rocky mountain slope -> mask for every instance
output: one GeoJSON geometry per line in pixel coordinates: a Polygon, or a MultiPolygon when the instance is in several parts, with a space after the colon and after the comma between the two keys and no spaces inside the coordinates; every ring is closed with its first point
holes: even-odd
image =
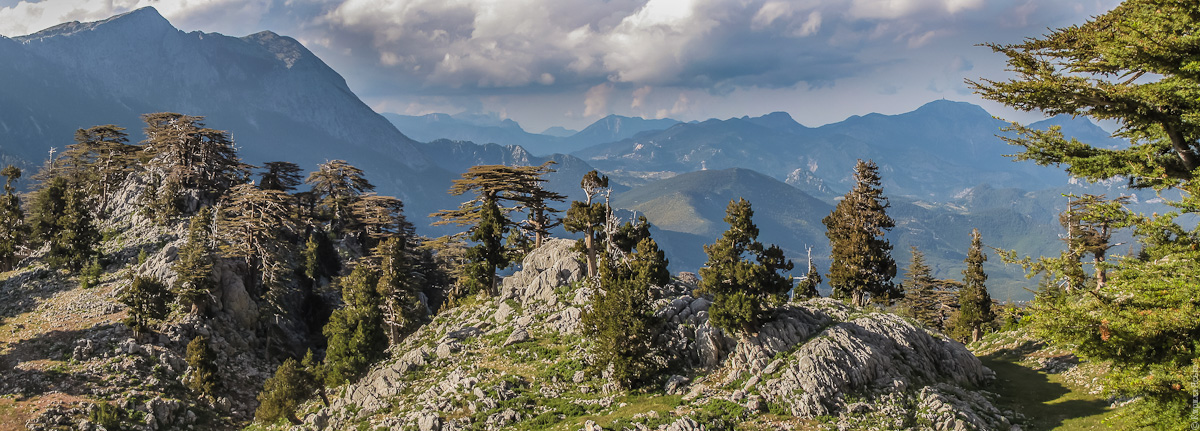
{"type": "Polygon", "coordinates": [[[688,276],[656,291],[656,313],[664,322],[657,337],[658,359],[669,367],[653,386],[643,391],[620,391],[602,374],[586,368],[589,344],[580,334],[580,317],[591,292],[581,280],[582,265],[569,240],[554,240],[525,257],[522,270],[505,279],[498,298],[476,297],[438,315],[433,321],[390,350],[390,356],[357,382],[335,389],[327,407],[315,399],[305,405],[302,429],[376,428],[434,430],[499,429],[610,429],[711,430],[750,426],[760,429],[1011,429],[1015,419],[995,408],[982,388],[993,376],[964,346],[888,313],[853,309],[837,301],[818,299],[785,306],[756,334],[741,338],[727,335],[707,322],[708,299],[693,297],[688,276]]]}

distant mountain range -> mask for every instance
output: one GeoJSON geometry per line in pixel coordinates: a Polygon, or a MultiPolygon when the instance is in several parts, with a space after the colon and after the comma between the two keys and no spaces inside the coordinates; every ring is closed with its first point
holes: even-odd
{"type": "MultiPolygon", "coordinates": [[[[487,116],[432,114],[418,117],[375,113],[349,90],[343,78],[295,40],[266,31],[239,38],[209,33],[178,31],[150,7],[95,23],[66,23],[25,37],[0,39],[0,161],[31,168],[39,165],[51,149],[70,145],[75,129],[110,123],[128,128],[133,141],[141,140],[139,114],[164,111],[206,116],[209,127],[231,131],[246,162],[293,161],[308,169],[328,159],[344,159],[364,169],[380,193],[399,196],[424,235],[451,233],[451,227],[427,227],[427,213],[456,206],[463,198],[445,194],[452,180],[473,164],[531,165],[557,161],[548,187],[579,199],[579,177],[596,167],[614,178],[614,206],[648,215],[676,270],[695,270],[705,261],[701,244],[711,243],[726,227],[722,220],[728,200],[743,196],[752,201],[765,242],[778,244],[802,267],[807,246],[824,270],[829,250],[821,220],[851,185],[855,159],[873,159],[878,163],[898,226],[891,234],[901,268],[907,261],[909,244],[922,247],[939,277],[957,277],[971,228],[980,227],[987,245],[1030,253],[1053,253],[1059,246],[1056,215],[1065,204],[1064,191],[1117,194],[1123,190],[1103,185],[1079,188],[1058,169],[1015,163],[1003,155],[1017,151],[995,136],[1004,124],[976,105],[938,100],[901,115],[870,114],[819,127],[804,126],[785,113],[687,123],[616,116],[606,117],[578,132],[557,128],[531,134],[511,120],[487,116]]],[[[1100,128],[1082,119],[1058,117],[1033,125],[1038,127],[1061,126],[1067,135],[1102,145],[1122,145],[1100,128]]],[[[990,285],[996,298],[1029,298],[1017,271],[992,260],[990,285]]]]}
{"type": "Polygon", "coordinates": [[[519,145],[531,154],[543,156],[555,153],[567,154],[598,144],[612,142],[634,137],[639,133],[665,129],[681,122],[671,119],[648,119],[610,115],[598,120],[581,131],[571,131],[558,126],[540,134],[526,132],[516,121],[483,115],[453,115],[437,113],[418,116],[408,116],[385,112],[383,116],[398,128],[415,139],[425,141],[444,139],[506,145],[519,145]]]}

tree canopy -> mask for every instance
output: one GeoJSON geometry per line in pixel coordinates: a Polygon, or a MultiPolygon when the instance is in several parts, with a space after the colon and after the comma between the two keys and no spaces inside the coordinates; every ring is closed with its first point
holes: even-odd
{"type": "Polygon", "coordinates": [[[793,270],[793,264],[784,257],[782,249],[774,245],[767,247],[757,239],[759,231],[752,219],[753,211],[749,202],[744,199],[729,202],[724,220],[731,226],[714,244],[703,246],[708,258],[707,264],[698,271],[701,278],[698,292],[714,296],[708,312],[714,325],[727,331],[745,334],[755,333],[761,324],[772,316],[773,309],[787,301],[787,293],[792,287],[791,277],[779,272],[793,270]]]}
{"type": "Polygon", "coordinates": [[[859,160],[855,168],[856,185],[837,205],[832,213],[821,221],[827,226],[826,234],[831,244],[831,265],[827,280],[833,291],[833,298],[848,299],[856,306],[864,306],[867,300],[887,302],[902,296],[900,292],[891,280],[896,276],[897,267],[890,254],[892,246],[884,236],[896,223],[885,213],[890,204],[883,194],[877,165],[872,161],[859,160]]]}

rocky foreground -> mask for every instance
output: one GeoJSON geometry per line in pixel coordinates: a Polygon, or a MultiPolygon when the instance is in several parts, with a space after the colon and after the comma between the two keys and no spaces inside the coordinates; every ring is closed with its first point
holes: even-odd
{"type": "Polygon", "coordinates": [[[332,389],[328,407],[316,399],[309,402],[300,416],[305,422],[292,429],[339,429],[370,428],[433,430],[517,429],[658,429],[663,430],[726,429],[743,424],[768,429],[860,429],[1015,430],[1011,412],[1000,412],[980,388],[993,378],[993,373],[962,345],[889,313],[858,310],[828,298],[787,305],[755,335],[736,339],[707,323],[708,299],[689,296],[695,281],[686,277],[656,292],[658,314],[666,323],[658,339],[661,362],[668,366],[655,387],[633,392],[620,391],[602,375],[587,370],[589,341],[580,336],[580,317],[591,291],[581,282],[583,267],[569,240],[554,240],[526,257],[522,270],[506,278],[498,298],[472,298],[440,315],[391,351],[391,357],[355,383],[332,389]]]}

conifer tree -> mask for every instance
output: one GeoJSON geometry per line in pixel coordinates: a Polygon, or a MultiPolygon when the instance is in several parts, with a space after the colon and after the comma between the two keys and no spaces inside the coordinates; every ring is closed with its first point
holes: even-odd
{"type": "Polygon", "coordinates": [[[186,346],[186,360],[191,370],[185,381],[188,388],[206,397],[213,397],[219,384],[218,371],[215,352],[211,348],[208,337],[202,336],[197,336],[186,346]]]}
{"type": "Polygon", "coordinates": [[[354,223],[354,215],[351,207],[363,193],[372,192],[376,188],[366,179],[362,170],[349,164],[343,160],[333,160],[318,165],[318,170],[313,172],[306,178],[305,182],[311,185],[313,195],[324,209],[327,217],[331,222],[332,231],[340,233],[343,227],[354,223]]]}
{"type": "Polygon", "coordinates": [[[143,115],[147,140],[143,142],[142,148],[149,160],[147,164],[152,183],[156,181],[161,185],[156,189],[158,196],[149,200],[160,202],[176,202],[183,190],[195,190],[200,201],[198,206],[208,206],[235,185],[245,183],[250,166],[242,162],[237,154],[232,140],[228,132],[207,128],[203,122],[204,117],[164,112],[143,115]]]}
{"type": "Polygon", "coordinates": [[[264,163],[263,170],[260,174],[259,188],[266,190],[275,190],[285,192],[290,192],[296,189],[297,186],[303,183],[300,173],[303,171],[297,164],[291,162],[277,161],[264,163]]]}
{"type": "Polygon", "coordinates": [[[701,279],[698,291],[703,294],[712,295],[713,301],[708,310],[711,322],[716,326],[730,332],[745,334],[755,333],[761,324],[772,316],[773,309],[787,301],[787,292],[793,287],[790,277],[779,273],[792,270],[793,264],[784,257],[781,249],[774,245],[767,247],[757,240],[759,232],[752,219],[753,211],[749,202],[744,199],[729,202],[725,222],[731,226],[714,244],[704,246],[709,261],[698,271],[701,279]]]}
{"type": "Polygon", "coordinates": [[[931,269],[925,262],[924,254],[915,246],[911,246],[911,262],[906,270],[904,283],[906,292],[903,302],[906,313],[927,327],[937,329],[942,325],[938,309],[940,305],[935,296],[935,291],[938,282],[933,278],[931,269]]]}
{"type": "Polygon", "coordinates": [[[0,197],[0,271],[6,271],[11,269],[16,265],[17,251],[24,241],[25,237],[25,225],[24,214],[22,210],[19,197],[16,193],[13,183],[21,177],[21,170],[9,164],[0,172],[5,178],[4,195],[0,197]]]}
{"type": "Polygon", "coordinates": [[[128,309],[128,315],[123,322],[139,336],[147,330],[152,328],[153,323],[167,317],[169,310],[167,306],[170,300],[168,290],[162,281],[155,278],[140,275],[134,277],[129,285],[121,294],[120,300],[128,309]]]}
{"type": "Polygon", "coordinates": [[[302,423],[296,416],[296,412],[300,404],[314,392],[316,381],[306,368],[292,358],[288,358],[276,370],[273,376],[264,382],[263,390],[259,394],[257,398],[260,403],[255,413],[255,421],[266,424],[273,424],[284,418],[294,425],[298,425],[302,423]]]}
{"type": "Polygon", "coordinates": [[[375,289],[379,282],[379,274],[367,259],[361,259],[350,274],[338,281],[345,306],[334,311],[323,330],[328,343],[325,358],[325,379],[328,386],[337,386],[360,376],[373,363],[381,357],[388,343],[379,309],[380,301],[375,289]]]}
{"type": "Polygon", "coordinates": [[[971,236],[971,245],[965,260],[966,267],[963,271],[963,286],[959,294],[959,310],[953,316],[949,325],[952,335],[961,340],[978,341],[982,331],[988,329],[995,317],[992,307],[992,302],[985,285],[987,276],[982,267],[987,258],[982,249],[981,235],[977,229],[973,229],[971,236]]]}
{"type": "Polygon", "coordinates": [[[856,185],[837,205],[832,213],[821,221],[828,227],[826,233],[831,245],[831,264],[828,281],[833,290],[832,298],[847,299],[854,305],[860,307],[866,305],[868,299],[887,303],[900,297],[901,293],[892,281],[896,274],[896,265],[890,254],[892,246],[883,236],[894,226],[894,222],[886,213],[889,203],[882,193],[877,165],[873,162],[859,160],[855,168],[856,185]]]}
{"type": "Polygon", "coordinates": [[[211,236],[213,214],[208,207],[202,209],[195,215],[190,220],[185,244],[179,249],[177,259],[172,267],[177,275],[173,288],[180,304],[186,307],[190,307],[193,313],[199,313],[203,311],[204,301],[216,283],[212,280],[214,260],[213,240],[211,236]]]}
{"type": "Polygon", "coordinates": [[[496,271],[506,267],[511,263],[511,257],[509,251],[503,243],[504,226],[508,224],[507,219],[501,211],[495,200],[488,200],[484,201],[478,224],[471,229],[469,238],[477,244],[468,249],[465,256],[468,262],[465,272],[467,287],[473,291],[483,290],[490,295],[495,295],[497,282],[496,271]]]}
{"type": "Polygon", "coordinates": [[[662,286],[670,281],[666,258],[653,239],[645,238],[638,243],[633,253],[618,258],[607,253],[602,254],[598,289],[592,295],[590,307],[583,313],[581,322],[585,335],[594,342],[592,368],[601,372],[611,370],[610,378],[619,385],[627,388],[645,381],[654,375],[661,365],[653,359],[654,348],[652,344],[653,331],[660,323],[654,315],[650,293],[652,286],[662,286]]]}
{"type": "Polygon", "coordinates": [[[133,168],[135,157],[140,150],[137,146],[129,145],[125,129],[114,125],[102,125],[76,131],[75,136],[76,143],[68,146],[59,163],[60,175],[66,175],[72,184],[83,189],[89,199],[96,202],[95,214],[100,215],[107,210],[108,200],[133,168]]]}
{"type": "Polygon", "coordinates": [[[348,229],[359,231],[361,235],[360,243],[369,248],[373,248],[377,242],[385,238],[402,236],[412,238],[415,234],[415,228],[407,219],[403,211],[404,206],[401,200],[390,196],[381,196],[369,194],[360,197],[351,206],[351,211],[354,215],[352,224],[348,225],[348,229]]]}
{"type": "Polygon", "coordinates": [[[331,279],[341,271],[341,261],[327,233],[318,230],[311,233],[307,239],[303,253],[304,262],[304,275],[315,282],[323,278],[331,279]]]}
{"type": "Polygon", "coordinates": [[[376,290],[380,298],[380,305],[383,321],[387,325],[390,344],[399,344],[403,338],[417,329],[424,316],[422,304],[419,297],[419,282],[415,276],[414,256],[408,245],[408,237],[401,236],[387,239],[380,244],[374,253],[380,260],[380,274],[376,290]]]}
{"type": "Polygon", "coordinates": [[[297,230],[288,205],[289,198],[286,193],[275,190],[262,190],[250,184],[242,184],[233,188],[222,202],[216,223],[217,238],[221,241],[220,250],[225,257],[242,259],[251,273],[257,275],[259,285],[268,289],[281,284],[288,273],[289,257],[292,252],[292,242],[287,238],[297,230]]]}
{"type": "Polygon", "coordinates": [[[600,174],[594,170],[588,172],[581,180],[581,187],[584,191],[586,198],[585,202],[573,201],[564,220],[564,228],[569,232],[582,232],[584,236],[582,250],[587,258],[587,276],[592,277],[597,276],[597,262],[599,246],[610,211],[607,199],[610,192],[608,177],[600,174]],[[601,203],[596,200],[602,193],[605,197],[605,202],[601,203]]]}
{"type": "Polygon", "coordinates": [[[34,238],[50,243],[48,261],[53,265],[77,270],[90,261],[95,253],[94,248],[100,240],[100,234],[95,226],[83,192],[80,188],[72,187],[65,177],[55,176],[45,183],[33,195],[30,216],[30,224],[34,238]]]}

